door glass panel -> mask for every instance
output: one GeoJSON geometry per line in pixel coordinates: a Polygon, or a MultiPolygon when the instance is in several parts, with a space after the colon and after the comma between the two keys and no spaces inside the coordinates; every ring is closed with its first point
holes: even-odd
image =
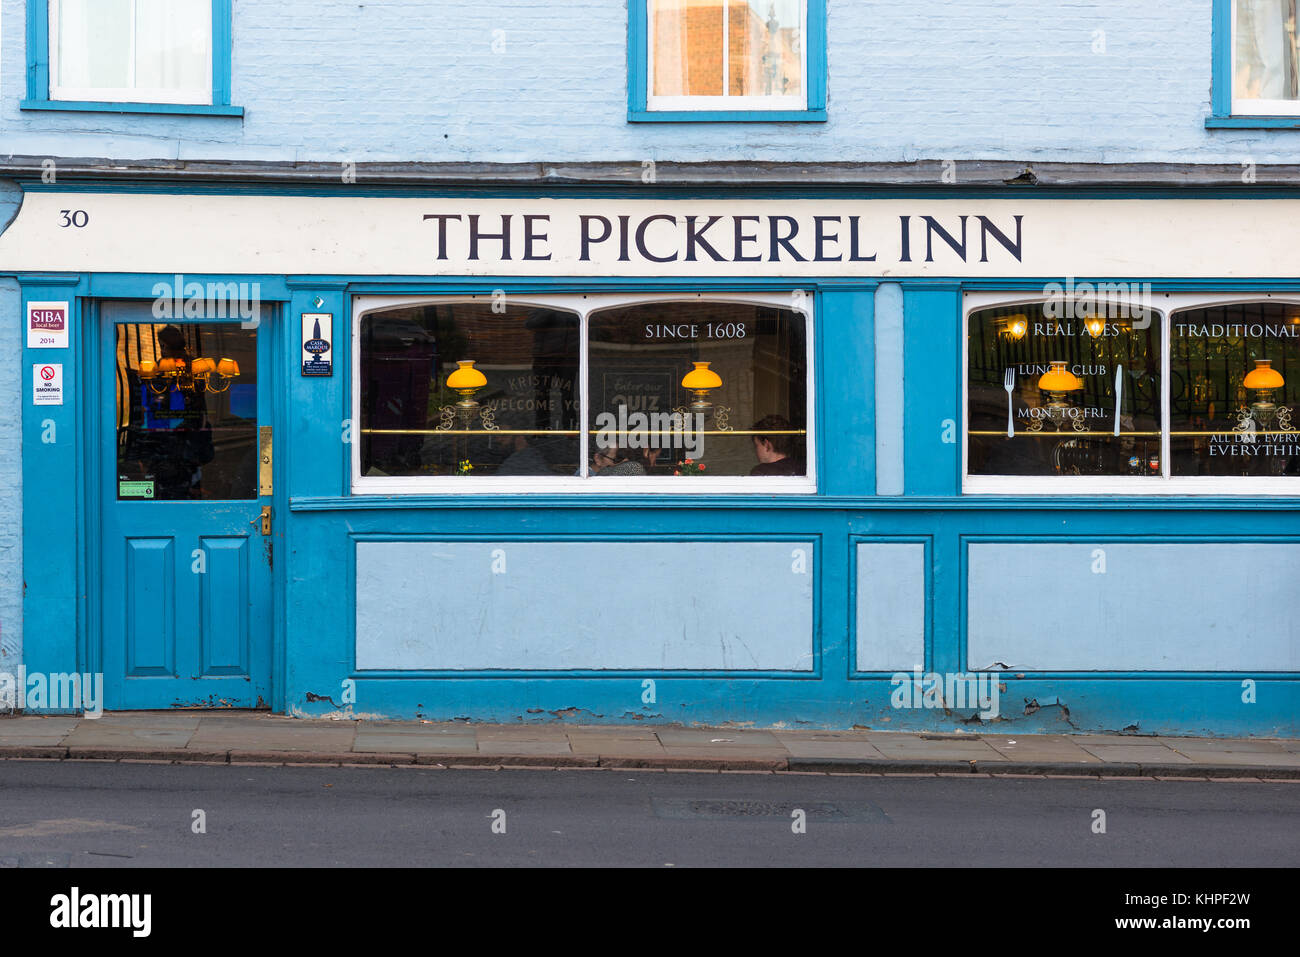
{"type": "Polygon", "coordinates": [[[246,329],[235,323],[119,323],[115,327],[117,499],[122,500],[248,500],[257,498],[257,392],[256,329],[246,329]]]}

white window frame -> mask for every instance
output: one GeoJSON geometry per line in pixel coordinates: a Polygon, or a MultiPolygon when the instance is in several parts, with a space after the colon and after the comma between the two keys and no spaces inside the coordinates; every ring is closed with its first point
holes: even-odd
{"type": "Polygon", "coordinates": [[[730,80],[728,2],[720,0],[720,8],[723,21],[722,41],[723,96],[659,96],[654,94],[657,59],[655,46],[656,38],[652,17],[654,0],[643,0],[646,4],[647,41],[646,88],[646,112],[736,111],[808,111],[809,58],[808,53],[808,0],[800,0],[800,17],[801,95],[746,95],[734,96],[727,94],[730,80]]]}
{"type": "MultiPolygon", "coordinates": [[[[356,431],[351,447],[351,492],[355,495],[427,494],[456,496],[493,494],[672,495],[730,494],[751,495],[793,494],[808,495],[817,493],[815,430],[814,308],[808,296],[794,310],[803,316],[805,324],[806,410],[806,475],[800,476],[506,476],[365,476],[361,475],[360,338],[361,319],[371,313],[404,306],[492,302],[492,294],[472,295],[366,295],[354,297],[352,309],[351,415],[356,431]]],[[[509,304],[551,308],[576,313],[579,321],[580,347],[578,379],[579,399],[579,456],[585,470],[590,464],[588,369],[589,318],[592,313],[616,307],[674,302],[718,302],[792,309],[792,294],[789,290],[776,293],[589,293],[511,295],[509,304]]],[[[734,426],[742,430],[749,426],[745,423],[734,426]]]]}
{"type": "MultiPolygon", "coordinates": [[[[969,470],[969,324],[971,314],[991,308],[1041,304],[1045,299],[1041,294],[1029,295],[1023,292],[964,292],[959,340],[962,353],[962,377],[960,398],[962,429],[962,494],[1031,496],[1096,495],[1148,496],[1153,495],[1234,496],[1300,496],[1300,476],[1280,477],[1224,476],[1174,476],[1170,474],[1171,346],[1172,317],[1177,312],[1222,305],[1256,302],[1278,302],[1300,306],[1300,293],[1159,293],[1151,307],[1161,328],[1161,474],[1157,476],[1028,476],[970,475],[969,470]]],[[[1142,305],[1131,301],[1126,304],[1133,308],[1142,305]]]]}
{"type": "Polygon", "coordinates": [[[1231,0],[1229,41],[1231,54],[1228,81],[1231,98],[1231,114],[1243,116],[1285,116],[1300,115],[1300,99],[1288,100],[1237,98],[1235,94],[1237,68],[1237,44],[1238,0],[1231,0]]]}
{"type": "MultiPolygon", "coordinates": [[[[214,45],[212,4],[209,0],[207,59],[204,72],[206,86],[203,90],[189,93],[170,89],[87,87],[59,86],[59,20],[61,0],[48,0],[48,27],[49,99],[54,101],[146,103],[189,105],[211,105],[213,97],[213,67],[214,45]]],[[[136,9],[134,1],[131,6],[131,19],[129,61],[133,79],[135,67],[135,23],[136,9]]]]}

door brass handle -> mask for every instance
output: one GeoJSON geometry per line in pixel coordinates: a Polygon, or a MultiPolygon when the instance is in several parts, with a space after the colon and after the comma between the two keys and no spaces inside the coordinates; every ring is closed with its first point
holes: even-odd
{"type": "Polygon", "coordinates": [[[268,496],[273,494],[273,428],[269,426],[260,426],[259,431],[259,496],[268,496]]]}
{"type": "Polygon", "coordinates": [[[262,536],[269,536],[271,533],[272,511],[271,506],[267,505],[262,507],[260,516],[261,532],[262,536]]]}

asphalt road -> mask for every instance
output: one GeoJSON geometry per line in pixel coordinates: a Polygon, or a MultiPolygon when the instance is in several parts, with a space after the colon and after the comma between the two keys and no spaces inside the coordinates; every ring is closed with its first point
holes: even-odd
{"type": "Polygon", "coordinates": [[[0,761],[0,866],[107,867],[136,866],[591,866],[806,865],[1151,867],[1156,866],[1295,866],[1300,860],[1300,784],[984,778],[886,777],[652,772],[313,768],[0,761]],[[807,831],[795,834],[795,809],[803,810],[807,831]],[[1094,833],[1099,810],[1104,812],[1105,833],[1094,833]],[[202,811],[205,833],[195,833],[196,811],[202,811]]]}

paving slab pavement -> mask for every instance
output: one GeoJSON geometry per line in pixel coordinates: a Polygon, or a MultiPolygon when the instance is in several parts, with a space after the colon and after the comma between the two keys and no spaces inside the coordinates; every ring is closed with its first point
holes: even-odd
{"type": "Polygon", "coordinates": [[[113,712],[100,717],[0,715],[0,759],[262,763],[425,767],[563,767],[689,771],[809,772],[830,774],[1085,775],[1120,778],[1300,781],[1300,739],[1194,738],[1123,734],[1043,734],[913,733],[893,731],[565,725],[561,723],[486,725],[457,722],[301,719],[256,712],[186,710],[182,712],[113,712]]]}

